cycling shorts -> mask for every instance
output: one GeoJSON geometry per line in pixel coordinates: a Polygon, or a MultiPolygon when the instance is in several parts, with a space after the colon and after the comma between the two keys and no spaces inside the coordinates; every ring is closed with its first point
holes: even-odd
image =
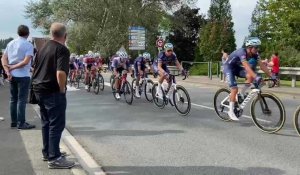
{"type": "Polygon", "coordinates": [[[227,64],[225,64],[224,67],[224,73],[226,76],[226,78],[228,82],[230,88],[236,88],[237,86],[236,78],[235,78],[236,76],[242,78],[246,78],[246,71],[243,67],[239,66],[234,66],[227,64]]]}

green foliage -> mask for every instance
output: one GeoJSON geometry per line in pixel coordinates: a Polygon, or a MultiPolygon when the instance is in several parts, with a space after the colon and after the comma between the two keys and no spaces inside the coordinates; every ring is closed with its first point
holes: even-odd
{"type": "MultiPolygon", "coordinates": [[[[190,75],[203,75],[207,76],[208,74],[208,63],[203,63],[199,64],[195,64],[191,67],[189,71],[190,73],[190,75]]],[[[217,75],[218,71],[218,68],[220,72],[220,67],[217,65],[220,63],[216,62],[213,62],[212,67],[212,73],[213,75],[217,75]]]]}
{"type": "Polygon", "coordinates": [[[232,18],[231,13],[231,6],[228,0],[212,0],[210,8],[208,14],[208,22],[205,26],[200,32],[201,39],[199,43],[199,47],[200,53],[197,57],[196,61],[217,61],[221,58],[221,53],[220,53],[222,49],[226,49],[232,51],[236,49],[235,41],[232,18]]]}
{"type": "Polygon", "coordinates": [[[193,9],[187,6],[182,6],[179,10],[174,13],[172,20],[172,26],[171,30],[174,32],[169,36],[169,41],[174,44],[176,53],[178,57],[180,60],[189,61],[193,61],[195,58],[195,49],[196,49],[199,38],[199,36],[198,32],[205,22],[205,20],[203,16],[199,14],[199,9],[193,9]]]}
{"type": "Polygon", "coordinates": [[[0,49],[5,49],[8,43],[14,39],[11,37],[7,39],[0,39],[0,49]]]}
{"type": "Polygon", "coordinates": [[[249,27],[250,35],[253,36],[258,36],[262,41],[262,47],[261,49],[263,57],[270,57],[274,52],[278,52],[281,57],[281,66],[300,66],[299,60],[300,58],[300,22],[300,0],[259,0],[253,12],[252,17],[252,23],[249,27]]]}

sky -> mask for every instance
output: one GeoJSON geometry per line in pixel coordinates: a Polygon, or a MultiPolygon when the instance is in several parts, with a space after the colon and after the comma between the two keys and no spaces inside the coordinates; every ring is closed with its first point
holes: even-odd
{"type": "MultiPolygon", "coordinates": [[[[24,17],[24,6],[27,4],[28,0],[0,0],[0,38],[5,39],[9,37],[17,37],[17,28],[20,24],[24,24],[30,27],[31,36],[38,37],[42,36],[42,35],[39,29],[33,29],[32,25],[30,20],[24,17]]],[[[251,15],[257,1],[258,0],[230,0],[232,8],[232,12],[236,41],[237,46],[240,47],[242,44],[244,37],[248,35],[248,27],[251,21],[251,15]]],[[[198,0],[196,6],[200,9],[200,13],[207,14],[210,4],[210,0],[198,0]]]]}

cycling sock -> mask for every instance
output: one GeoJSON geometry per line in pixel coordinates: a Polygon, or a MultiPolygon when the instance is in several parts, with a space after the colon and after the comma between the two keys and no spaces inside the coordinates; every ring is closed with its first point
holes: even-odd
{"type": "Polygon", "coordinates": [[[252,85],[250,84],[245,84],[240,93],[241,93],[242,97],[243,98],[244,98],[246,90],[252,85]]]}
{"type": "Polygon", "coordinates": [[[235,102],[230,101],[229,106],[229,112],[233,112],[234,110],[234,108],[235,102]]]}

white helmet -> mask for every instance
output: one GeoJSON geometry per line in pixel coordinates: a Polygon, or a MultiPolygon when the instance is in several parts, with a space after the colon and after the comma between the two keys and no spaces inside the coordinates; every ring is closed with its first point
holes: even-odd
{"type": "Polygon", "coordinates": [[[123,51],[119,51],[118,55],[121,59],[121,61],[122,61],[127,58],[128,58],[128,54],[127,53],[123,51]]]}
{"type": "Polygon", "coordinates": [[[146,60],[150,60],[151,58],[151,57],[150,53],[146,52],[142,54],[144,55],[143,56],[146,60]]]}
{"type": "Polygon", "coordinates": [[[254,46],[254,47],[262,45],[261,44],[261,40],[259,38],[255,37],[251,37],[250,39],[249,37],[245,43],[245,46],[248,47],[254,46]]]}
{"type": "Polygon", "coordinates": [[[93,51],[88,51],[88,55],[93,55],[93,51]]]}
{"type": "Polygon", "coordinates": [[[99,58],[100,57],[100,53],[95,53],[95,57],[99,58]]]}
{"type": "Polygon", "coordinates": [[[70,56],[72,59],[74,57],[75,59],[76,55],[75,52],[74,54],[73,52],[70,56]]]}

